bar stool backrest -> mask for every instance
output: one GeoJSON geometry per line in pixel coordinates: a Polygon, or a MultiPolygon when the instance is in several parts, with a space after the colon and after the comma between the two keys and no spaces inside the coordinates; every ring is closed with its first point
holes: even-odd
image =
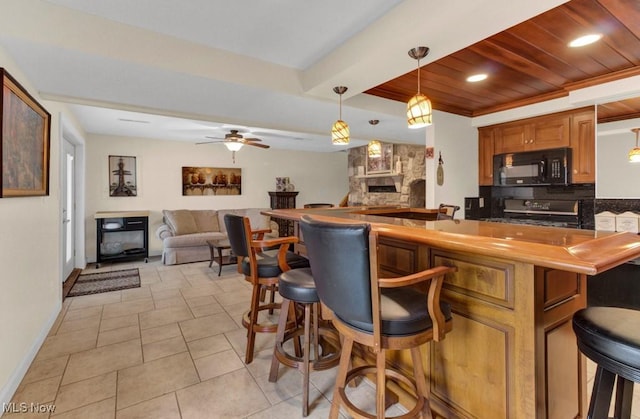
{"type": "Polygon", "coordinates": [[[321,222],[304,215],[300,223],[318,296],[323,303],[337,316],[346,323],[359,322],[373,324],[368,239],[370,228],[369,224],[349,224],[321,222]]]}
{"type": "Polygon", "coordinates": [[[245,219],[246,217],[233,214],[225,214],[224,220],[231,249],[234,255],[244,257],[248,257],[250,253],[249,249],[250,245],[251,234],[250,225],[248,233],[245,219]]]}

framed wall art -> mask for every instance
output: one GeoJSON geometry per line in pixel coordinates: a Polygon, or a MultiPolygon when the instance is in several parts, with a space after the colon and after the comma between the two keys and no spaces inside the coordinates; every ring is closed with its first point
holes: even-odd
{"type": "Polygon", "coordinates": [[[49,195],[50,130],[51,116],[19,83],[8,74],[4,68],[0,68],[0,77],[2,81],[2,94],[0,100],[0,150],[2,157],[0,175],[1,184],[0,197],[13,197],[44,196],[49,195]]]}
{"type": "Polygon", "coordinates": [[[215,195],[241,195],[241,169],[237,168],[190,167],[182,167],[182,195],[194,195],[198,196],[215,195]]]}
{"type": "Polygon", "coordinates": [[[111,197],[133,197],[137,196],[136,165],[136,157],[130,156],[117,156],[109,155],[109,193],[111,197]]]}

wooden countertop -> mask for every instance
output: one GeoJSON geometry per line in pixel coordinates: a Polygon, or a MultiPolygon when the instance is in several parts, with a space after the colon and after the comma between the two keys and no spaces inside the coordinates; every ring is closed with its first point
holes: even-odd
{"type": "Polygon", "coordinates": [[[94,219],[115,218],[128,217],[142,217],[149,216],[149,211],[137,210],[130,211],[99,211],[94,214],[94,219]]]}
{"type": "MultiPolygon", "coordinates": [[[[494,256],[556,269],[592,275],[600,273],[632,259],[640,257],[640,236],[632,233],[583,230],[466,220],[451,220],[429,221],[365,214],[372,208],[364,207],[348,207],[342,208],[292,209],[271,210],[263,212],[269,216],[298,221],[303,215],[308,214],[316,218],[336,222],[367,222],[382,235],[444,249],[489,256],[494,256]]],[[[396,208],[395,211],[408,212],[409,208],[396,208]]],[[[438,210],[424,210],[428,212],[438,210]]]]}

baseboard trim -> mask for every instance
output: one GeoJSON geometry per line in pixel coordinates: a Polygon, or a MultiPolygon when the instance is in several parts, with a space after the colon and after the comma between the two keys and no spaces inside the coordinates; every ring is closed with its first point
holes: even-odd
{"type": "MultiPolygon", "coordinates": [[[[58,301],[53,311],[36,339],[33,343],[30,349],[25,355],[19,365],[15,368],[13,373],[9,379],[0,391],[0,405],[5,406],[10,402],[18,387],[36,356],[39,350],[43,344],[58,316],[62,308],[62,302],[58,301]]],[[[0,417],[4,414],[0,409],[0,417]]]]}
{"type": "Polygon", "coordinates": [[[68,278],[67,278],[63,284],[63,290],[62,294],[63,300],[66,298],[70,291],[73,286],[80,275],[82,271],[82,269],[78,268],[76,268],[72,270],[72,271],[68,278]]]}

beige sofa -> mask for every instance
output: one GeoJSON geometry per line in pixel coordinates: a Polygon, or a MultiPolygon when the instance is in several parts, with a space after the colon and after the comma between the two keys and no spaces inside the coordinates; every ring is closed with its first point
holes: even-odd
{"type": "Polygon", "coordinates": [[[180,209],[176,210],[163,210],[163,222],[156,231],[156,235],[163,243],[162,261],[166,265],[180,264],[193,262],[210,260],[210,252],[207,240],[213,240],[224,243],[227,239],[226,228],[224,222],[224,215],[230,213],[249,217],[253,229],[272,229],[265,237],[278,237],[278,224],[269,220],[271,218],[260,213],[269,208],[249,208],[247,209],[197,210],[180,209]]]}

